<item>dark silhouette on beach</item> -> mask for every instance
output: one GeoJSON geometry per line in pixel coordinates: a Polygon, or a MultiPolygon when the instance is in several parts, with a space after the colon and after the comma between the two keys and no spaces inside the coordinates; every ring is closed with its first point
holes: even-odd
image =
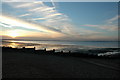
{"type": "Polygon", "coordinates": [[[114,50],[118,50],[119,52],[120,48],[109,48],[101,49],[97,50],[99,49],[95,50],[90,50],[83,52],[85,51],[79,52],[72,52],[70,51],[66,52],[62,51],[58,52],[55,52],[55,49],[51,50],[48,50],[47,52],[46,48],[44,49],[39,50],[35,50],[35,46],[34,48],[28,48],[22,47],[24,48],[18,48],[6,47],[2,47],[2,51],[5,52],[6,51],[21,52],[25,52],[30,53],[37,54],[41,55],[39,54],[44,55],[51,55],[66,56],[81,57],[85,57],[100,58],[120,58],[120,54],[119,53],[114,55],[104,55],[98,56],[99,53],[113,52],[111,51],[114,50]],[[97,53],[98,53],[98,54],[94,54],[97,53]]]}

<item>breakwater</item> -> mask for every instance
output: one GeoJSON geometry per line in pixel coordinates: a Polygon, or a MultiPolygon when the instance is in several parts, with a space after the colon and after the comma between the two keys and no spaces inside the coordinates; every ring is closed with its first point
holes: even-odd
{"type": "Polygon", "coordinates": [[[44,49],[39,50],[35,50],[35,46],[34,48],[28,48],[22,47],[24,48],[18,48],[6,47],[2,47],[2,52],[12,52],[10,51],[15,52],[30,53],[34,54],[45,55],[51,55],[66,56],[80,57],[84,57],[88,58],[86,57],[99,58],[120,58],[120,52],[119,54],[120,48],[111,48],[97,49],[85,51],[73,52],[70,51],[66,52],[62,51],[58,52],[55,51],[55,49],[51,50],[46,50],[46,48],[44,49]],[[107,56],[106,54],[107,52],[107,56]]]}

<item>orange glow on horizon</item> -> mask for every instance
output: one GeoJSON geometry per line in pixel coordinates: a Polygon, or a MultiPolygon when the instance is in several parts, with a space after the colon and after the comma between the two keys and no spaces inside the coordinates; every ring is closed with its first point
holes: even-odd
{"type": "Polygon", "coordinates": [[[15,31],[11,31],[7,33],[8,36],[14,38],[18,37],[19,36],[21,35],[16,31],[14,30],[15,31]]]}

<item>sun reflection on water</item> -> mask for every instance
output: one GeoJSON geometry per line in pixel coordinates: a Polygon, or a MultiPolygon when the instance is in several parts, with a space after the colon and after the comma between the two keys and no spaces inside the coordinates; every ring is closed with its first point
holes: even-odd
{"type": "Polygon", "coordinates": [[[14,48],[18,47],[18,44],[16,43],[10,43],[10,45],[9,46],[14,48]]]}
{"type": "Polygon", "coordinates": [[[7,41],[3,41],[3,42],[2,46],[16,48],[20,48],[24,47],[29,48],[34,48],[34,46],[36,50],[43,49],[47,48],[45,49],[47,50],[51,50],[55,49],[57,51],[61,51],[61,50],[66,52],[67,51],[77,51],[82,49],[86,49],[93,48],[95,47],[89,47],[74,45],[69,45],[55,44],[44,43],[40,42],[36,43],[36,41],[18,41],[11,40],[7,41]]]}
{"type": "MultiPolygon", "coordinates": [[[[47,50],[51,50],[56,49],[54,50],[59,51],[63,50],[63,49],[68,47],[69,46],[65,46],[61,45],[62,46],[58,45],[54,45],[44,44],[37,44],[39,45],[28,43],[23,43],[15,42],[11,41],[13,42],[9,41],[11,42],[4,42],[2,45],[2,46],[16,48],[20,48],[24,47],[29,48],[34,48],[34,46],[36,50],[43,49],[47,48],[45,49],[47,50]]],[[[68,51],[68,50],[67,49],[67,51],[68,51]]]]}
{"type": "Polygon", "coordinates": [[[11,42],[6,42],[8,43],[3,43],[2,46],[15,48],[19,48],[25,46],[22,44],[11,42]]]}

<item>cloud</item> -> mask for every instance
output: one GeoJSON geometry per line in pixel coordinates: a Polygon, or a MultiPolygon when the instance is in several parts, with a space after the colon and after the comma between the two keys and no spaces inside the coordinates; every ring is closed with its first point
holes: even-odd
{"type": "Polygon", "coordinates": [[[50,14],[45,17],[50,18],[55,17],[59,15],[63,15],[60,13],[56,13],[54,14],[50,14]]]}
{"type": "Polygon", "coordinates": [[[32,3],[27,3],[23,4],[16,6],[16,8],[25,8],[31,6],[33,6],[32,3]]]}
{"type": "MultiPolygon", "coordinates": [[[[53,6],[52,7],[44,4],[44,2],[40,1],[42,2],[28,2],[10,3],[5,3],[7,4],[14,8],[15,12],[11,17],[15,17],[15,19],[12,19],[8,17],[3,20],[1,18],[1,22],[6,23],[7,23],[14,28],[17,27],[18,27],[17,29],[21,27],[21,29],[27,30],[29,31],[33,30],[33,33],[36,29],[36,33],[34,33],[38,35],[41,34],[43,34],[40,36],[37,37],[43,38],[43,35],[49,38],[53,39],[74,40],[87,40],[91,39],[92,40],[96,38],[99,38],[100,35],[103,32],[99,32],[94,30],[90,30],[83,28],[80,25],[80,28],[76,27],[76,25],[72,24],[72,21],[69,16],[63,13],[59,12],[55,6],[55,5],[52,1],[53,6]],[[19,14],[17,13],[18,11],[19,13],[19,14]],[[38,32],[39,30],[39,34],[38,32]]],[[[117,30],[116,25],[107,25],[109,24],[99,25],[87,24],[85,25],[81,25],[84,26],[91,27],[100,29],[112,31],[117,30]]],[[[115,18],[112,19],[107,21],[110,22],[114,21],[117,19],[115,18]]],[[[101,38],[106,38],[104,37],[100,37],[101,38]]],[[[28,36],[31,37],[33,36],[28,36]]],[[[4,25],[3,23],[2,25],[4,25]]],[[[32,33],[31,31],[30,33],[32,33]]]]}
{"type": "Polygon", "coordinates": [[[12,28],[10,27],[13,27],[8,24],[0,22],[0,26],[3,27],[12,28]]]}
{"type": "Polygon", "coordinates": [[[55,2],[54,4],[53,0],[51,0],[53,6],[55,7],[55,2]]]}
{"type": "Polygon", "coordinates": [[[68,35],[69,36],[65,35],[61,38],[57,38],[58,40],[62,40],[73,41],[118,41],[118,37],[116,36],[111,36],[103,35],[93,34],[90,34],[86,35],[76,35],[72,36],[68,35]]]}
{"type": "Polygon", "coordinates": [[[108,24],[112,24],[114,21],[118,20],[119,17],[120,19],[120,15],[116,15],[116,16],[106,21],[108,24]]]}
{"type": "MultiPolygon", "coordinates": [[[[71,22],[71,20],[68,16],[62,13],[58,12],[55,8],[55,6],[51,7],[46,5],[42,2],[37,2],[31,3],[32,2],[28,3],[18,3],[20,4],[12,3],[7,3],[17,10],[22,13],[23,12],[27,12],[20,15],[19,14],[19,18],[24,19],[22,20],[31,21],[29,22],[34,23],[39,25],[43,25],[46,29],[56,31],[60,33],[67,34],[69,34],[69,32],[67,32],[68,30],[67,31],[63,32],[64,29],[70,25],[71,25],[70,27],[75,27],[73,24],[72,26],[70,20],[71,22]]],[[[68,29],[70,28],[66,28],[68,29]]]]}
{"type": "Polygon", "coordinates": [[[117,31],[118,30],[118,26],[114,25],[103,25],[99,28],[102,29],[110,31],[117,31]]]}
{"type": "Polygon", "coordinates": [[[10,27],[14,29],[14,27],[19,28],[20,30],[20,26],[22,30],[23,28],[27,30],[28,29],[29,30],[33,30],[34,31],[35,30],[49,33],[59,32],[57,30],[53,29],[48,27],[48,28],[39,24],[32,23],[25,21],[17,19],[12,17],[13,18],[5,16],[0,16],[0,22],[3,27],[10,27]]]}
{"type": "Polygon", "coordinates": [[[90,25],[81,25],[84,26],[95,28],[104,30],[111,31],[117,31],[118,30],[118,26],[116,25],[106,25],[108,24],[100,25],[94,25],[88,24],[90,25]]]}
{"type": "Polygon", "coordinates": [[[45,20],[47,18],[34,18],[30,19],[27,20],[34,20],[32,21],[41,20],[45,20]]]}
{"type": "Polygon", "coordinates": [[[120,16],[116,16],[112,18],[107,20],[105,24],[101,25],[87,24],[81,26],[85,26],[99,29],[110,31],[117,31],[118,30],[118,26],[117,23],[114,22],[117,22],[118,18],[120,18],[120,16]]]}
{"type": "Polygon", "coordinates": [[[24,15],[20,15],[19,17],[23,17],[31,15],[29,14],[22,14],[24,15]]]}
{"type": "Polygon", "coordinates": [[[83,26],[94,27],[98,27],[100,25],[96,25],[86,24],[85,25],[81,25],[83,26]]]}

